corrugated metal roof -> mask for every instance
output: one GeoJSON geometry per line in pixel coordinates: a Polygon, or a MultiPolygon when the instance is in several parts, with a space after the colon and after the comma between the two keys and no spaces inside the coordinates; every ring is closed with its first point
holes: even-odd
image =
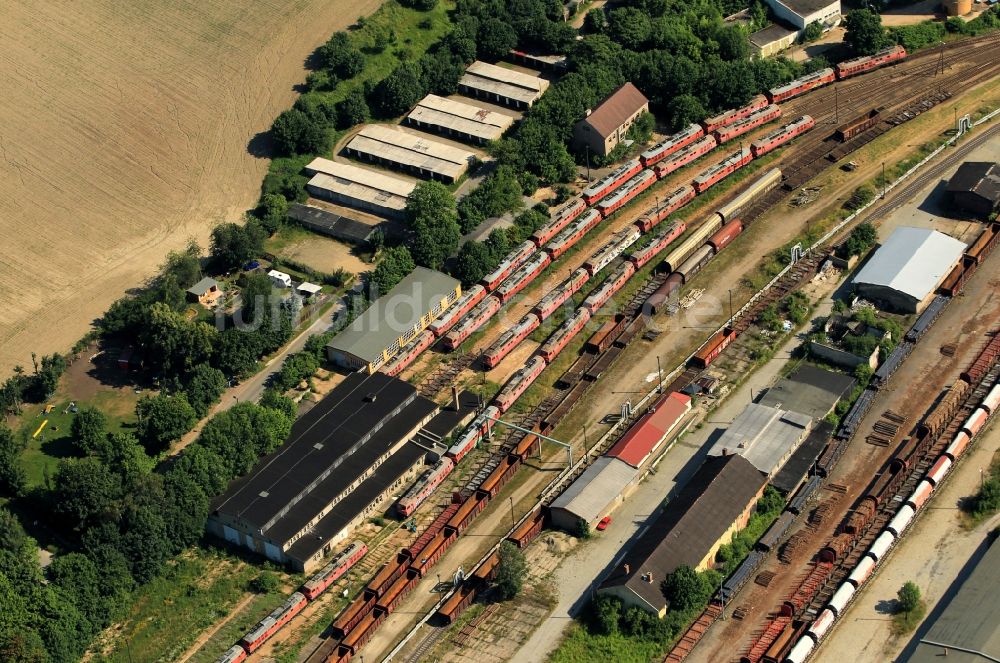
{"type": "Polygon", "coordinates": [[[630,82],[626,82],[597,106],[582,122],[590,125],[601,137],[606,137],[615,132],[623,123],[634,115],[639,109],[648,104],[648,99],[630,82]]]}
{"type": "Polygon", "coordinates": [[[401,179],[376,170],[360,167],[350,163],[337,162],[317,156],[303,169],[310,175],[322,173],[341,180],[405,198],[411,194],[416,185],[415,181],[401,179]]]}
{"type": "Polygon", "coordinates": [[[664,439],[681,420],[690,409],[691,398],[683,394],[673,392],[658,399],[650,412],[639,419],[616,444],[607,451],[606,455],[617,458],[637,468],[664,439]]]}
{"type": "Polygon", "coordinates": [[[216,280],[210,277],[204,277],[199,281],[188,289],[187,292],[200,296],[205,294],[214,287],[217,288],[219,284],[216,280]]]}
{"type": "Polygon", "coordinates": [[[592,463],[551,505],[551,509],[562,509],[584,520],[589,524],[593,522],[605,512],[610,504],[620,495],[622,491],[638,474],[638,470],[616,458],[601,456],[592,463]]]}
{"type": "Polygon", "coordinates": [[[695,568],[705,556],[760,492],[766,481],[765,476],[744,458],[737,456],[709,457],[683,488],[647,527],[616,568],[602,584],[601,588],[625,586],[656,611],[666,606],[666,600],[660,588],[662,581],[682,564],[695,568]],[[629,573],[624,572],[625,563],[629,568],[629,573]]]}
{"type": "Polygon", "coordinates": [[[809,416],[756,403],[750,403],[735,419],[709,450],[709,456],[723,456],[737,453],[752,463],[757,469],[770,475],[777,470],[785,457],[791,453],[806,436],[811,426],[811,420],[809,416]]]}
{"type": "Polygon", "coordinates": [[[966,248],[964,243],[940,232],[925,228],[901,227],[893,232],[855,277],[854,283],[881,286],[895,290],[921,301],[934,290],[942,278],[951,270],[966,248]]]}
{"type": "Polygon", "coordinates": [[[545,79],[508,68],[480,61],[475,61],[467,67],[467,72],[485,78],[501,82],[535,92],[544,92],[550,83],[545,79]]]}
{"type": "Polygon", "coordinates": [[[460,284],[457,280],[439,272],[421,267],[417,267],[388,293],[380,297],[358,318],[328,343],[327,347],[348,353],[371,363],[377,360],[384,349],[420,323],[421,318],[427,314],[443,299],[451,295],[460,284]]]}
{"type": "Polygon", "coordinates": [[[1000,565],[1000,546],[995,541],[981,558],[957,591],[936,617],[932,617],[932,623],[909,658],[905,659],[908,663],[938,663],[946,658],[949,663],[973,663],[988,660],[1000,660],[1000,574],[996,573],[1000,565]],[[943,651],[947,646],[949,651],[943,656],[943,651]]]}

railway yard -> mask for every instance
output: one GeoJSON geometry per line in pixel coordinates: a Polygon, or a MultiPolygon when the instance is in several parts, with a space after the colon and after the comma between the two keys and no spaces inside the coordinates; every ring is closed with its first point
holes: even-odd
{"type": "MultiPolygon", "coordinates": [[[[586,569],[600,573],[659,507],[664,495],[694,472],[711,431],[700,422],[723,419],[779,369],[795,338],[786,339],[771,363],[753,361],[747,339],[761,310],[793,291],[802,290],[824,310],[838,281],[815,277],[822,260],[851,227],[845,227],[762,288],[749,285],[761,258],[801,237],[818,210],[834,207],[846,188],[875,175],[878,162],[868,159],[852,179],[823,193],[809,209],[795,209],[786,199],[820,174],[939,104],[955,104],[962,114],[978,110],[1000,65],[1000,35],[957,42],[916,56],[886,52],[876,71],[854,71],[849,63],[814,74],[800,85],[779,87],[728,116],[706,120],[705,127],[679,134],[667,151],[653,148],[572,199],[507,261],[382,369],[418,385],[423,394],[442,401],[453,385],[484,389],[488,407],[456,436],[448,453],[400,505],[410,527],[391,528],[367,545],[367,554],[330,563],[324,584],[344,591],[295,595],[262,637],[231,648],[228,661],[263,660],[295,632],[312,631],[333,615],[332,624],[304,645],[299,660],[345,662],[359,655],[374,660],[468,660],[462,649],[475,642],[476,660],[541,660],[555,647],[567,620],[585,601],[593,576],[544,590],[573,554],[587,554],[586,569]],[[730,398],[704,398],[683,425],[687,432],[625,506],[605,535],[579,544],[564,534],[541,533],[546,506],[624,431],[658,385],[666,395],[687,387],[710,368],[730,398]],[[525,551],[532,568],[529,620],[496,603],[460,619],[495,574],[499,541],[506,539],[525,551]],[[568,450],[522,430],[495,425],[498,418],[566,443],[568,450]],[[622,420],[615,416],[626,400],[633,408],[622,420]],[[451,580],[460,567],[465,578],[453,588],[451,580]]],[[[997,262],[984,262],[988,247],[956,275],[955,287],[910,327],[904,348],[876,378],[841,422],[812,477],[793,498],[767,550],[753,552],[666,661],[805,660],[869,577],[848,581],[858,564],[880,562],[904,529],[897,512],[918,510],[966,447],[948,451],[991,391],[998,351],[988,335],[1000,322],[1000,303],[989,296],[996,287],[997,262]],[[886,445],[870,443],[871,432],[888,420],[898,431],[886,445]],[[937,401],[946,388],[964,380],[966,387],[949,400],[937,401]],[[914,428],[929,411],[941,423],[914,428]],[[860,519],[859,499],[868,494],[871,505],[860,519]],[[891,467],[874,482],[873,468],[891,467]]],[[[881,235],[894,227],[901,208],[1000,132],[987,123],[856,219],[879,221],[881,235]]],[[[971,245],[983,228],[967,223],[961,238],[971,245]]],[[[889,145],[886,154],[905,154],[907,145],[889,145]]],[[[924,129],[939,136],[942,126],[924,129]]]]}

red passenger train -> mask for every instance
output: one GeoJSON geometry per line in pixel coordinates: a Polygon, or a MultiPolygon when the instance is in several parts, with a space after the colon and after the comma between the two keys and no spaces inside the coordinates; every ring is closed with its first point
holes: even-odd
{"type": "Polygon", "coordinates": [[[550,220],[536,231],[530,238],[538,248],[547,242],[581,214],[588,207],[581,197],[575,197],[552,211],[550,220]]]}
{"type": "Polygon", "coordinates": [[[591,277],[587,270],[582,267],[573,271],[569,277],[547,293],[535,306],[532,310],[541,320],[545,320],[576,293],[591,277]]]}
{"type": "Polygon", "coordinates": [[[692,124],[679,132],[668,137],[641,153],[640,160],[644,167],[648,167],[656,163],[687,146],[705,134],[705,130],[698,124],[692,124]]]}
{"type": "Polygon", "coordinates": [[[585,188],[581,195],[587,205],[592,205],[627,181],[642,170],[643,166],[639,159],[633,159],[623,164],[604,177],[585,188]]]}
{"type": "Polygon", "coordinates": [[[540,325],[541,321],[538,315],[534,313],[528,313],[512,327],[497,339],[485,352],[482,360],[485,367],[489,369],[495,368],[506,356],[540,325]]]}

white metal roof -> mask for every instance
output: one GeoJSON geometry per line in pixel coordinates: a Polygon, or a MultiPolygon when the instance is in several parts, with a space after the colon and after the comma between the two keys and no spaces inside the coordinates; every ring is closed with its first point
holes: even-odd
{"type": "Polygon", "coordinates": [[[341,181],[344,186],[354,184],[403,197],[408,197],[416,186],[416,182],[395,177],[385,173],[367,168],[360,167],[350,163],[335,162],[321,157],[316,157],[304,169],[310,175],[322,173],[341,181]]]}
{"type": "Polygon", "coordinates": [[[306,282],[302,282],[296,289],[310,294],[315,294],[321,291],[321,286],[312,283],[306,282]]]}
{"type": "Polygon", "coordinates": [[[588,523],[592,523],[605,512],[610,504],[620,495],[622,491],[638,474],[638,469],[616,458],[602,456],[597,459],[552,503],[551,508],[560,508],[581,518],[588,523]]]}
{"type": "Polygon", "coordinates": [[[425,108],[437,111],[460,118],[502,129],[506,129],[510,127],[514,120],[512,116],[490,110],[468,103],[430,94],[416,104],[418,108],[425,108]]]}
{"type": "Polygon", "coordinates": [[[494,80],[537,92],[544,92],[550,83],[542,78],[507,68],[480,61],[476,61],[467,67],[467,72],[485,78],[494,80]]]}
{"type": "Polygon", "coordinates": [[[750,403],[733,421],[708,452],[708,456],[742,455],[759,470],[769,475],[779,469],[783,459],[793,451],[806,436],[811,426],[811,418],[806,415],[756,403],[750,403]]]}
{"type": "Polygon", "coordinates": [[[433,140],[397,129],[381,125],[368,125],[348,143],[348,149],[380,159],[458,179],[475,157],[473,153],[433,140]]]}
{"type": "Polygon", "coordinates": [[[919,301],[924,299],[953,267],[966,249],[966,244],[945,234],[927,228],[901,227],[896,229],[855,276],[854,283],[882,286],[908,295],[919,301]]]}

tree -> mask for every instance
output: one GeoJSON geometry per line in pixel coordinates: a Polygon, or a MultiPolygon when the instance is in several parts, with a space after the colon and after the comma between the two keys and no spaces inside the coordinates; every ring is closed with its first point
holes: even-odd
{"type": "Polygon", "coordinates": [[[621,617],[622,607],[622,603],[618,598],[605,595],[599,595],[591,601],[592,628],[598,633],[602,635],[613,635],[619,632],[619,622],[621,617]]]}
{"type": "Polygon", "coordinates": [[[26,472],[20,463],[20,456],[24,449],[24,445],[16,439],[11,430],[0,423],[0,494],[11,496],[19,496],[23,494],[27,486],[26,472]]]}
{"type": "Polygon", "coordinates": [[[844,42],[856,53],[860,55],[871,55],[885,47],[887,41],[884,29],[881,23],[881,17],[874,11],[867,9],[855,9],[848,13],[845,23],[846,30],[844,38],[844,42]]]}
{"type": "Polygon", "coordinates": [[[101,411],[91,406],[82,406],[76,414],[71,424],[71,433],[77,446],[86,454],[92,454],[98,451],[106,439],[107,433],[107,419],[101,411]]]}
{"type": "Polygon", "coordinates": [[[222,270],[227,270],[239,267],[259,255],[263,250],[263,243],[267,236],[267,232],[257,219],[251,219],[243,226],[233,223],[224,223],[215,227],[211,233],[210,248],[210,255],[222,270]]]}
{"type": "Polygon", "coordinates": [[[373,271],[369,281],[369,287],[374,298],[388,292],[404,278],[414,270],[415,263],[408,249],[404,246],[389,247],[384,251],[378,264],[373,271]]]}
{"type": "Polygon", "coordinates": [[[801,35],[800,40],[803,43],[809,43],[814,42],[821,38],[823,33],[822,26],[818,21],[813,21],[806,26],[801,35]]]}
{"type": "Polygon", "coordinates": [[[169,534],[173,544],[173,552],[178,552],[196,543],[202,536],[209,510],[209,499],[200,485],[189,474],[182,472],[170,472],[164,477],[163,484],[165,505],[164,518],[169,527],[169,534]]]}
{"type": "Polygon", "coordinates": [[[858,256],[863,255],[877,243],[877,230],[874,225],[869,222],[865,222],[857,227],[853,230],[844,244],[844,249],[848,256],[858,256]]]}
{"type": "Polygon", "coordinates": [[[367,122],[370,118],[371,114],[363,88],[356,88],[349,93],[344,99],[337,104],[338,124],[338,129],[346,129],[367,122]]]}
{"type": "Polygon", "coordinates": [[[258,404],[262,407],[274,410],[280,412],[286,416],[289,421],[294,421],[297,413],[297,405],[292,399],[284,395],[276,389],[266,389],[262,395],[258,404]]]}
{"type": "Polygon", "coordinates": [[[197,415],[184,394],[169,395],[162,394],[140,398],[136,406],[137,421],[137,434],[150,453],[158,453],[168,448],[171,443],[179,439],[193,428],[197,420],[197,415]]]}
{"type": "Polygon", "coordinates": [[[333,72],[339,79],[350,79],[362,72],[365,65],[365,58],[362,52],[354,47],[350,40],[349,35],[343,32],[336,32],[331,37],[319,50],[319,54],[327,68],[333,72]]]}
{"type": "Polygon", "coordinates": [[[499,558],[495,581],[496,587],[505,601],[515,597],[521,591],[527,572],[527,564],[523,553],[515,544],[505,540],[501,544],[498,554],[499,558]]]}
{"type": "Polygon", "coordinates": [[[261,353],[259,339],[257,335],[238,328],[228,328],[219,335],[215,347],[215,365],[226,374],[240,378],[245,377],[253,373],[257,360],[261,353]]]}
{"type": "MultiPolygon", "coordinates": [[[[259,406],[253,403],[243,402],[211,418],[204,426],[196,442],[200,446],[212,451],[217,455],[217,465],[210,470],[225,482],[249,472],[262,456],[276,449],[287,437],[291,428],[291,421],[281,412],[259,406]]],[[[207,494],[218,494],[213,491],[206,490],[207,494]]]]}
{"type": "Polygon", "coordinates": [[[243,326],[249,326],[254,329],[260,329],[271,321],[273,304],[272,284],[270,279],[265,273],[257,272],[246,275],[241,292],[241,300],[240,321],[243,326]]]}
{"type": "Polygon", "coordinates": [[[707,111],[699,99],[693,95],[689,94],[682,94],[672,99],[667,106],[667,113],[670,125],[674,130],[678,130],[694,122],[701,120],[707,115],[707,111]]]}
{"type": "Polygon", "coordinates": [[[426,92],[422,80],[422,70],[418,62],[403,62],[387,77],[377,84],[371,96],[372,106],[381,118],[392,118],[403,114],[416,104],[426,92]]]}
{"type": "Polygon", "coordinates": [[[417,264],[434,269],[440,268],[446,258],[456,250],[461,236],[454,198],[445,186],[435,181],[419,182],[411,194],[407,204],[407,214],[411,231],[409,243],[410,253],[417,264]]]}
{"type": "Polygon", "coordinates": [[[914,611],[920,605],[921,597],[921,593],[919,588],[913,581],[907,581],[898,591],[897,595],[898,603],[898,607],[900,612],[908,613],[914,611]]]}
{"type": "Polygon", "coordinates": [[[324,152],[329,148],[329,138],[326,126],[310,117],[300,110],[293,108],[284,111],[277,117],[272,126],[271,132],[279,152],[285,155],[312,154],[324,152]]]}
{"type": "Polygon", "coordinates": [[[210,407],[219,400],[225,389],[227,383],[226,378],[222,371],[207,364],[203,363],[194,367],[189,374],[184,389],[188,401],[199,418],[207,415],[210,407]]]}
{"type": "Polygon", "coordinates": [[[194,366],[208,361],[212,355],[214,342],[218,334],[215,328],[205,323],[188,320],[185,316],[158,302],[152,305],[148,311],[146,324],[140,337],[147,350],[149,360],[160,367],[168,378],[179,377],[192,370],[194,366]]]}
{"type": "Polygon", "coordinates": [[[69,527],[79,531],[84,531],[104,520],[110,520],[116,515],[121,494],[121,482],[118,476],[99,459],[91,457],[80,459],[61,460],[53,480],[54,486],[51,495],[52,510],[69,527]]]}
{"type": "Polygon", "coordinates": [[[99,457],[110,469],[121,477],[124,486],[131,487],[137,486],[141,478],[149,474],[153,468],[153,461],[145,452],[136,437],[130,433],[114,433],[109,435],[100,450],[99,457]]]}
{"type": "Polygon", "coordinates": [[[584,33],[593,34],[598,34],[603,32],[607,28],[608,22],[607,16],[603,8],[594,8],[589,10],[585,16],[583,24],[584,33]]]}
{"type": "Polygon", "coordinates": [[[640,50],[650,37],[652,33],[652,26],[650,18],[647,14],[634,7],[621,7],[607,13],[607,25],[606,32],[611,39],[625,48],[634,51],[640,50]]]}
{"type": "Polygon", "coordinates": [[[429,11],[435,8],[437,5],[438,0],[401,0],[402,5],[410,7],[419,11],[429,11]]]}
{"type": "Polygon", "coordinates": [[[477,47],[478,56],[483,59],[490,60],[497,60],[507,55],[507,53],[517,45],[517,35],[510,24],[498,18],[489,18],[480,25],[478,34],[477,47]]]}
{"type": "Polygon", "coordinates": [[[270,193],[262,196],[261,203],[256,212],[262,226],[269,234],[273,234],[287,223],[288,202],[283,195],[270,193]]]}
{"type": "Polygon", "coordinates": [[[472,240],[465,243],[461,246],[457,257],[454,275],[458,278],[467,286],[478,282],[491,271],[495,268],[492,253],[484,243],[472,240]]]}
{"type": "Polygon", "coordinates": [[[662,590],[669,602],[670,608],[674,610],[686,611],[703,605],[711,594],[712,588],[695,570],[686,565],[682,565],[669,574],[662,584],[662,590]]]}
{"type": "Polygon", "coordinates": [[[746,35],[739,26],[731,26],[720,29],[716,34],[715,38],[719,46],[719,56],[724,60],[730,61],[735,60],[744,60],[748,58],[750,54],[749,42],[746,35]]]}

